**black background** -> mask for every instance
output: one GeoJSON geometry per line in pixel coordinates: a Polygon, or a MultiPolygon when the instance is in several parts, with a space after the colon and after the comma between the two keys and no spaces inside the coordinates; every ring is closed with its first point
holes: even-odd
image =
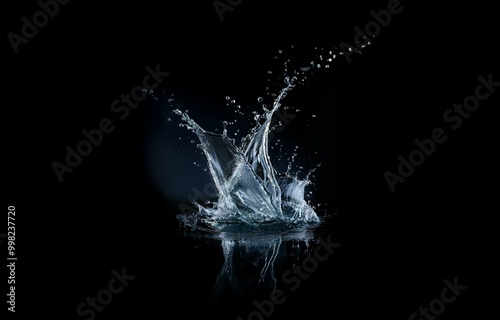
{"type": "MultiPolygon", "coordinates": [[[[15,54],[6,36],[3,40],[4,206],[16,205],[17,319],[29,314],[55,319],[78,319],[75,306],[107,285],[111,270],[124,268],[137,277],[96,319],[172,317],[181,318],[215,317],[232,319],[250,312],[229,306],[214,308],[209,303],[210,292],[223,259],[220,247],[198,244],[177,236],[177,205],[186,199],[170,198],[151,181],[144,152],[154,105],[143,103],[124,122],[113,118],[117,128],[60,184],[51,167],[52,161],[64,161],[66,144],[74,146],[82,139],[81,130],[95,128],[102,117],[114,117],[109,108],[112,101],[141,82],[147,64],[171,73],[161,88],[211,102],[209,110],[194,105],[193,112],[222,121],[226,94],[250,100],[262,95],[267,70],[272,69],[277,50],[294,45],[305,58],[312,56],[312,47],[333,48],[344,41],[352,44],[355,26],[363,27],[371,19],[370,11],[386,8],[387,1],[294,2],[246,0],[220,21],[210,1],[159,3],[148,1],[105,4],[99,1],[73,1],[61,7],[59,13],[15,54]]],[[[274,319],[302,315],[312,318],[358,319],[372,317],[404,319],[439,296],[445,279],[457,278],[469,288],[438,318],[447,319],[483,318],[495,309],[493,258],[498,249],[494,246],[495,220],[497,122],[492,112],[498,104],[497,91],[454,132],[442,120],[443,112],[474,92],[479,74],[498,81],[498,28],[494,5],[486,2],[437,4],[430,1],[402,2],[404,8],[361,55],[353,55],[351,63],[336,61],[331,69],[316,71],[308,86],[288,98],[290,103],[302,109],[300,120],[287,131],[303,144],[308,155],[317,151],[322,164],[316,183],[316,202],[329,204],[329,212],[337,212],[335,223],[349,241],[311,277],[310,281],[274,312],[274,319]],[[396,172],[399,154],[406,156],[415,148],[413,140],[427,138],[435,127],[444,127],[449,138],[392,194],[382,174],[387,170],[396,172]]],[[[22,16],[31,17],[39,8],[34,0],[3,5],[4,34],[20,32],[22,16]]],[[[195,181],[196,172],[185,172],[188,181],[195,181]]],[[[176,176],[168,184],[187,184],[176,176]]],[[[6,241],[1,242],[2,257],[6,251],[6,241]]],[[[7,284],[2,280],[1,292],[6,292],[7,284]]],[[[172,162],[178,161],[178,155],[172,154],[172,162]]]]}

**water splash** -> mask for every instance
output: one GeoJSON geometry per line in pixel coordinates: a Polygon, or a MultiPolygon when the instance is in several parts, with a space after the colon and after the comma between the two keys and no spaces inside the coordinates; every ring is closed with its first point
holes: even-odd
{"type": "MultiPolygon", "coordinates": [[[[297,173],[291,173],[291,162],[286,172],[278,173],[271,161],[269,150],[269,137],[272,127],[273,114],[281,108],[283,100],[297,83],[304,84],[305,75],[311,68],[307,66],[299,68],[293,71],[291,76],[286,75],[289,59],[284,64],[285,68],[284,85],[277,95],[271,94],[274,99],[271,109],[263,104],[262,113],[253,112],[256,124],[238,145],[228,135],[227,122],[223,122],[223,129],[222,134],[206,131],[192,119],[188,115],[187,111],[174,110],[175,114],[180,115],[183,123],[179,124],[195,133],[200,142],[198,146],[203,152],[206,157],[210,173],[218,192],[218,201],[203,204],[193,203],[198,208],[198,212],[178,215],[179,219],[184,225],[199,229],[207,228],[211,230],[225,230],[232,225],[242,225],[259,226],[268,225],[289,227],[318,224],[320,220],[314,209],[305,199],[305,187],[312,183],[309,178],[312,171],[303,179],[299,179],[297,173]]],[[[232,97],[226,95],[225,99],[233,105],[238,114],[242,113],[240,107],[232,97]]],[[[262,97],[258,97],[257,101],[262,102],[262,97]]],[[[333,60],[328,56],[328,63],[333,60]]],[[[331,50],[328,55],[334,56],[331,50]]]]}
{"type": "Polygon", "coordinates": [[[200,147],[208,160],[208,167],[218,192],[218,200],[210,209],[195,203],[200,212],[190,215],[179,215],[178,217],[184,224],[192,227],[203,226],[210,226],[219,229],[228,224],[242,223],[252,225],[259,225],[264,223],[293,224],[303,224],[318,223],[319,219],[314,210],[304,199],[304,189],[311,181],[307,179],[301,180],[288,172],[283,174],[278,174],[272,164],[268,149],[270,126],[273,114],[280,108],[282,100],[293,87],[297,78],[285,77],[285,86],[276,98],[271,110],[264,109],[263,123],[258,123],[242,141],[241,146],[236,146],[234,139],[229,139],[225,125],[222,135],[206,131],[202,128],[184,112],[177,110],[173,111],[182,117],[186,127],[196,134],[200,142],[200,147]]]}

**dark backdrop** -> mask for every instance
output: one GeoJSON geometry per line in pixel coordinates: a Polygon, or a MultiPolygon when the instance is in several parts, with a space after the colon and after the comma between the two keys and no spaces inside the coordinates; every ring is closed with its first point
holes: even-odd
{"type": "MultiPolygon", "coordinates": [[[[280,66],[272,57],[294,44],[294,53],[285,52],[298,61],[311,61],[316,47],[331,50],[343,42],[352,44],[356,26],[362,28],[373,19],[369,11],[386,9],[388,1],[271,1],[245,0],[220,20],[211,1],[181,2],[130,1],[113,4],[96,1],[72,1],[61,8],[16,55],[6,35],[3,42],[4,206],[16,205],[17,301],[15,318],[25,318],[27,314],[54,319],[86,319],[76,314],[76,306],[108,285],[113,268],[137,276],[95,319],[172,317],[189,319],[212,317],[233,319],[250,311],[225,306],[214,308],[209,303],[210,292],[223,261],[222,250],[216,244],[178,237],[178,205],[192,196],[192,188],[203,188],[208,179],[201,167],[189,166],[185,163],[202,160],[185,129],[169,137],[163,118],[166,106],[149,98],[121,121],[109,110],[112,101],[142,81],[148,65],[170,73],[154,95],[175,93],[180,106],[210,128],[220,128],[221,121],[233,117],[225,106],[227,94],[255,107],[256,98],[263,95],[269,70],[278,72],[280,66]],[[75,147],[83,137],[81,130],[96,128],[100,120],[109,116],[117,126],[60,184],[50,164],[64,161],[66,144],[75,147]],[[180,136],[187,144],[170,145],[180,136]]],[[[361,55],[353,54],[351,62],[336,59],[330,69],[315,70],[307,85],[296,89],[285,102],[302,110],[281,135],[297,144],[307,166],[323,163],[316,173],[313,202],[324,204],[320,214],[335,215],[332,224],[346,236],[343,247],[317,270],[305,286],[275,311],[273,318],[297,316],[299,312],[310,318],[356,319],[373,317],[404,319],[439,296],[446,278],[469,286],[438,318],[447,319],[483,318],[494,310],[493,267],[497,182],[496,131],[498,119],[493,115],[499,92],[494,93],[454,131],[443,120],[443,112],[473,93],[481,75],[499,81],[496,13],[490,2],[436,4],[430,1],[404,1],[402,13],[396,15],[361,55]],[[444,127],[448,138],[392,193],[383,175],[387,170],[397,173],[398,155],[406,157],[416,147],[413,140],[429,138],[434,128],[444,127]]],[[[41,8],[34,0],[3,4],[4,35],[21,32],[22,16],[30,17],[41,8]]],[[[7,254],[6,238],[1,241],[1,257],[7,254]]],[[[2,293],[9,287],[2,279],[2,293]]]]}

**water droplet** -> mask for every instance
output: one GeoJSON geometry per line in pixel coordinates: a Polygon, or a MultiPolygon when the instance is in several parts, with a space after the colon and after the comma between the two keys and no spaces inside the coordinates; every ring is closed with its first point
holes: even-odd
{"type": "Polygon", "coordinates": [[[262,97],[258,97],[257,101],[260,102],[264,101],[263,100],[263,98],[262,97]]]}
{"type": "Polygon", "coordinates": [[[226,96],[226,100],[230,100],[230,97],[228,96],[226,96]]]}
{"type": "Polygon", "coordinates": [[[231,103],[234,104],[235,102],[235,100],[231,100],[231,103]]]}

